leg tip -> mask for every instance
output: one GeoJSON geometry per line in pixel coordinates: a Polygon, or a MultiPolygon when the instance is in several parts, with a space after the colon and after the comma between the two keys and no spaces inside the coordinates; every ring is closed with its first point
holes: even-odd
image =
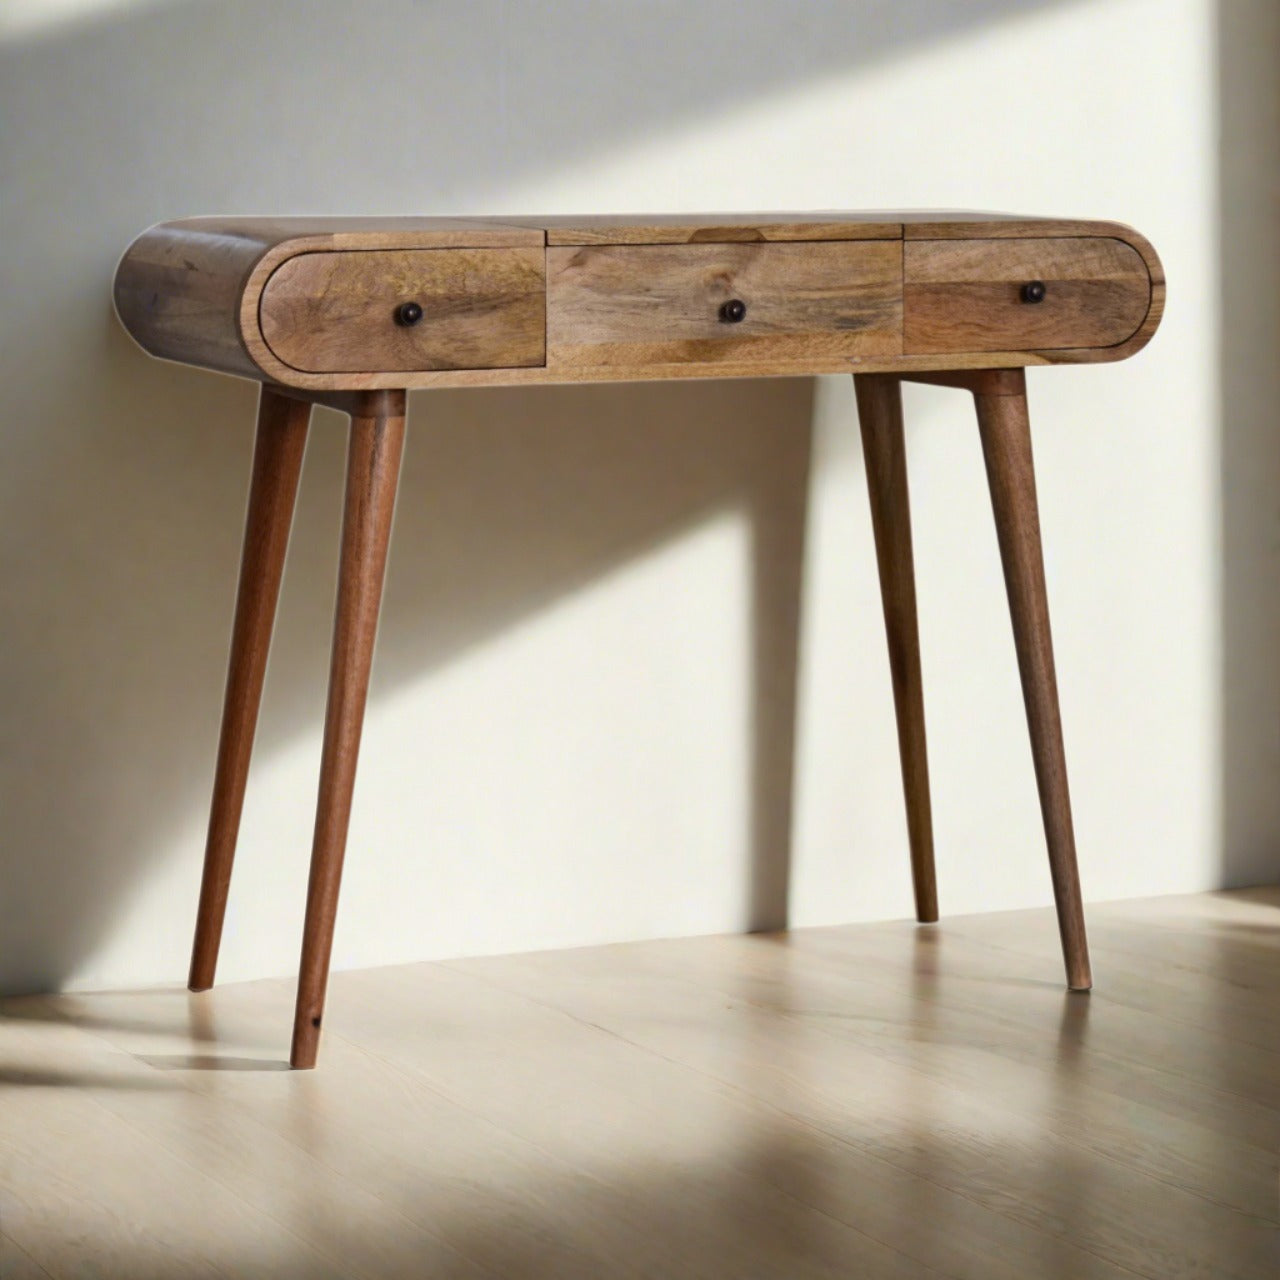
{"type": "Polygon", "coordinates": [[[310,1037],[296,1037],[291,1046],[289,1065],[294,1070],[309,1070],[314,1068],[317,1060],[318,1044],[318,1038],[310,1037]]]}
{"type": "Polygon", "coordinates": [[[298,1020],[291,1046],[290,1067],[296,1070],[309,1070],[315,1067],[318,1054],[320,1017],[298,1020]]]}

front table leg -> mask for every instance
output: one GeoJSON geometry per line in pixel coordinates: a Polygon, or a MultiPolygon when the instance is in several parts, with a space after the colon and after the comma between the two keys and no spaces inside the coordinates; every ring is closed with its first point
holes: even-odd
{"type": "Polygon", "coordinates": [[[404,438],[405,392],[365,392],[353,398],[337,601],[316,818],[290,1062],[295,1069],[315,1067],[356,768],[404,438]]]}
{"type": "Polygon", "coordinates": [[[1092,983],[1080,887],[1047,600],[1024,373],[1019,369],[999,372],[973,384],[974,395],[1010,609],[1069,988],[1088,991],[1092,983]]]}
{"type": "Polygon", "coordinates": [[[963,388],[974,395],[1012,621],[1068,984],[1072,990],[1090,990],[1092,982],[1082,904],[1046,591],[1024,370],[1007,369],[907,374],[905,380],[963,388]]]}

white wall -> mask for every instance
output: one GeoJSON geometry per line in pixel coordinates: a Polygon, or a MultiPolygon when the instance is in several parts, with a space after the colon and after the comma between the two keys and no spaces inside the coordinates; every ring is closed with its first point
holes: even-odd
{"type": "MultiPolygon", "coordinates": [[[[1252,817],[1237,848],[1224,839],[1221,581],[1215,14],[1210,0],[599,4],[175,0],[80,2],[0,12],[0,421],[0,635],[0,990],[182,981],[195,903],[251,440],[252,386],[147,360],[121,335],[109,311],[109,276],[127,239],[154,220],[204,212],[505,213],[703,208],[978,207],[1125,219],[1161,251],[1170,279],[1168,318],[1151,347],[1131,363],[1030,375],[1049,581],[1084,881],[1092,899],[1190,890],[1275,876],[1280,817],[1265,766],[1240,798],[1252,817]]],[[[338,966],[749,927],[785,918],[798,925],[907,915],[910,893],[888,676],[851,385],[830,381],[434,393],[415,398],[335,952],[338,966]]],[[[910,389],[910,456],[943,913],[1046,903],[1050,887],[980,454],[966,396],[910,389]]],[[[308,455],[224,942],[224,978],[292,971],[296,964],[322,715],[343,459],[340,420],[318,413],[308,455]]],[[[1280,593],[1265,493],[1242,537],[1254,567],[1280,593]]],[[[1280,709],[1275,686],[1237,710],[1262,744],[1280,709]]],[[[1240,652],[1260,653],[1276,617],[1264,610],[1240,652]]]]}

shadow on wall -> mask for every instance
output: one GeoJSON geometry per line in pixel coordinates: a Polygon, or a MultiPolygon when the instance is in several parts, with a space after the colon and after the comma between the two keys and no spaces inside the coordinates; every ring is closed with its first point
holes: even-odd
{"type": "MultiPolygon", "coordinates": [[[[360,7],[293,0],[272,5],[210,0],[119,8],[47,29],[0,26],[0,269],[0,368],[6,389],[0,450],[4,660],[0,673],[0,884],[0,991],[54,989],[96,948],[122,901],[181,818],[207,803],[250,448],[252,387],[143,360],[115,325],[107,304],[112,268],[127,241],[150,222],[202,212],[490,213],[511,185],[725,107],[1030,8],[1024,0],[885,0],[865,5],[707,2],[602,8],[595,4],[385,3],[360,7]],[[707,72],[707,46],[733,75],[707,72]]],[[[805,383],[454,393],[416,398],[377,673],[382,688],[420,673],[720,508],[748,509],[755,539],[754,920],[775,926],[785,920],[797,602],[811,394],[805,383]]],[[[342,449],[314,433],[271,679],[291,711],[260,738],[264,750],[320,719],[330,621],[342,449]]]]}
{"type": "MultiPolygon", "coordinates": [[[[33,479],[25,522],[30,545],[47,547],[71,536],[76,561],[28,584],[28,633],[13,651],[20,677],[3,696],[36,731],[6,777],[4,808],[20,864],[7,938],[14,947],[10,986],[46,987],[74,968],[112,922],[115,898],[182,817],[207,805],[252,428],[253,388],[177,369],[148,368],[147,387],[124,370],[137,354],[123,351],[121,370],[101,370],[110,416],[80,438],[79,482],[57,508],[45,505],[50,490],[70,482],[66,472],[33,479]],[[210,420],[191,431],[193,390],[204,415],[210,420]]],[[[747,384],[550,389],[535,397],[512,391],[444,392],[414,398],[379,643],[374,695],[411,680],[724,507],[746,512],[753,537],[753,914],[761,924],[776,924],[785,907],[799,584],[812,384],[781,379],[764,387],[747,384]]],[[[272,662],[273,713],[260,728],[262,753],[317,725],[324,707],[346,436],[337,415],[316,411],[272,662]]]]}
{"type": "Polygon", "coordinates": [[[1280,397],[1280,6],[1221,1],[1218,12],[1220,131],[1221,376],[1222,610],[1222,743],[1223,885],[1247,885],[1280,878],[1280,421],[1276,418],[1280,397]]]}

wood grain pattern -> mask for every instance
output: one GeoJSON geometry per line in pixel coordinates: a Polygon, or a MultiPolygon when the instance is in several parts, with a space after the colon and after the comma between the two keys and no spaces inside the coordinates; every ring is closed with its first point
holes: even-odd
{"type": "Polygon", "coordinates": [[[51,1280],[50,1273],[38,1264],[5,1233],[0,1232],[0,1275],[7,1280],[51,1280]]]}
{"type": "Polygon", "coordinates": [[[799,356],[768,359],[750,356],[695,363],[677,360],[607,364],[559,364],[532,368],[454,370],[407,373],[292,375],[301,390],[339,388],[358,390],[403,388],[409,390],[446,389],[470,387],[526,387],[610,383],[806,376],[859,373],[891,373],[900,375],[955,370],[1072,365],[1123,359],[1119,348],[1035,352],[1024,351],[873,356],[799,356]]]}
{"type": "Polygon", "coordinates": [[[976,211],[915,211],[901,215],[904,240],[1003,238],[1097,236],[1112,237],[1128,241],[1140,239],[1133,230],[1125,224],[1109,221],[976,211]]]}
{"type": "Polygon", "coordinates": [[[159,225],[141,235],[124,255],[115,280],[117,310],[128,331],[151,354],[301,389],[328,391],[541,384],[683,378],[778,376],[856,371],[874,373],[1092,362],[1125,358],[1143,347],[1158,326],[1165,298],[1163,269],[1146,239],[1121,224],[999,214],[935,212],[659,215],[490,219],[393,219],[203,218],[159,225]],[[263,289],[280,266],[300,254],[348,250],[389,251],[436,248],[547,248],[548,255],[571,243],[672,245],[815,244],[870,240],[910,250],[919,240],[987,240],[1016,253],[1020,241],[1114,239],[1136,250],[1149,276],[1149,305],[1144,319],[1130,338],[1110,346],[1091,346],[1080,336],[1052,333],[1053,341],[1078,345],[1035,348],[987,335],[988,349],[914,354],[895,351],[850,353],[839,345],[807,343],[736,345],[732,354],[719,344],[709,345],[706,360],[692,360],[687,348],[671,357],[639,351],[600,362],[581,360],[501,368],[363,369],[303,373],[277,357],[263,335],[259,316],[263,289]]]}
{"type": "Polygon", "coordinates": [[[1140,253],[1120,240],[1102,237],[915,241],[904,244],[904,349],[910,353],[969,352],[1022,348],[1032,350],[1084,347],[1115,347],[1134,336],[1150,309],[1152,284],[1140,253]],[[1034,280],[1047,286],[1043,302],[1033,304],[1022,301],[1020,287],[1034,280]]]}
{"type": "Polygon", "coordinates": [[[152,355],[250,378],[263,378],[263,371],[248,353],[239,328],[247,280],[269,246],[248,228],[223,228],[218,224],[169,223],[156,226],[139,236],[129,247],[118,266],[114,280],[113,299],[119,320],[136,341],[152,355]]]}
{"type": "MultiPolygon", "coordinates": [[[[1197,1031],[1165,1021],[1177,1006],[1145,1009],[1165,1026],[1164,1043],[1134,1042],[1131,1012],[1052,991],[1053,961],[1029,960],[1030,981],[1010,984],[996,948],[953,947],[950,927],[920,932],[898,922],[761,937],[707,938],[599,949],[575,960],[566,953],[450,962],[449,967],[556,1009],[752,1098],[881,1162],[863,1178],[850,1174],[849,1195],[822,1201],[823,1207],[947,1274],[983,1280],[998,1274],[1080,1278],[1112,1265],[1142,1276],[1271,1277],[1275,1210],[1275,1156],[1265,1148],[1275,1117],[1252,1140],[1232,1138],[1208,1116],[1266,1114],[1258,1094],[1180,1080],[1175,1073],[1203,1034],[1219,1073],[1236,1053],[1211,1024],[1197,1031]],[[906,1196],[915,1213],[901,1219],[858,1202],[880,1203],[890,1169],[924,1178],[999,1216],[981,1228],[944,1197],[928,1203],[906,1196]],[[1036,1251],[1036,1238],[1057,1241],[1057,1255],[1036,1251]]],[[[772,1166],[811,1176],[794,1184],[810,1192],[822,1185],[826,1154],[772,1166]]],[[[1047,912],[1006,913],[1027,936],[1045,931],[1047,912]]],[[[998,916],[965,921],[980,938],[998,916]]]]}
{"type": "Polygon", "coordinates": [[[370,397],[352,414],[335,622],[316,817],[290,1063],[295,1069],[315,1067],[352,798],[405,431],[405,394],[382,393],[370,397]]]}
{"type": "Polygon", "coordinates": [[[1025,388],[1025,374],[1019,369],[998,369],[967,370],[959,369],[925,372],[908,372],[901,375],[900,381],[957,388],[970,391],[976,394],[997,395],[1022,395],[1025,388]]]}
{"type": "Polygon", "coordinates": [[[286,244],[292,252],[429,248],[538,247],[545,243],[545,235],[537,228],[506,219],[478,217],[351,216],[215,217],[192,218],[159,225],[151,231],[165,230],[180,235],[188,231],[250,239],[269,250],[286,244]]]}
{"type": "Polygon", "coordinates": [[[545,217],[530,221],[545,229],[548,246],[778,242],[901,239],[901,226],[895,216],[873,212],[847,212],[831,211],[805,214],[757,213],[610,215],[545,217]]]}
{"type": "Polygon", "coordinates": [[[1084,1001],[1061,993],[1051,911],[953,918],[926,932],[899,921],[765,935],[667,940],[334,974],[330,999],[344,1031],[327,1042],[324,1072],[291,1076],[275,1046],[294,994],[287,979],[225,985],[196,998],[176,989],[28,997],[0,1002],[0,1056],[8,1105],[0,1106],[0,1186],[5,1232],[50,1277],[299,1276],[577,1280],[749,1276],[754,1280],[947,1276],[956,1280],[1274,1280],[1280,1111],[1275,1108],[1276,1055],[1238,1039],[1249,1018],[1233,1001],[1275,1006],[1280,890],[1265,897],[1239,893],[1098,904],[1090,913],[1107,940],[1107,992],[1084,1001]],[[1027,980],[1008,981],[1011,955],[1027,980]]]}
{"type": "Polygon", "coordinates": [[[545,229],[548,246],[603,244],[644,244],[872,239],[901,239],[910,228],[944,228],[944,234],[974,233],[974,224],[1018,227],[1018,235],[1061,234],[1084,234],[1101,224],[977,211],[829,211],[732,213],[566,215],[502,219],[505,223],[545,229]]]}
{"type": "Polygon", "coordinates": [[[975,401],[1013,627],[1067,975],[1071,990],[1087,991],[1092,984],[1078,870],[1045,580],[1027,401],[1024,386],[1001,394],[975,393],[975,401]]]}
{"type": "Polygon", "coordinates": [[[158,224],[139,235],[126,250],[116,270],[113,295],[117,314],[134,339],[153,355],[257,379],[284,373],[277,381],[290,382],[288,367],[272,357],[267,368],[256,357],[265,349],[256,314],[262,288],[278,265],[295,254],[326,251],[468,247],[541,247],[546,235],[535,228],[510,226],[484,219],[402,218],[199,217],[158,224]]]}
{"type": "Polygon", "coordinates": [[[1166,299],[1166,282],[1163,266],[1151,242],[1134,229],[1122,223],[1076,219],[1029,218],[1018,215],[985,215],[974,212],[903,216],[904,240],[986,239],[993,240],[1088,237],[1116,239],[1133,248],[1143,260],[1150,282],[1150,302],[1146,317],[1136,332],[1127,341],[1102,349],[1080,348],[1059,349],[1033,353],[989,353],[984,363],[973,353],[954,354],[955,368],[1028,366],[1043,363],[1086,363],[1121,360],[1135,354],[1151,340],[1162,318],[1166,299]]]}
{"type": "Polygon", "coordinates": [[[585,247],[548,249],[548,365],[552,367],[680,362],[818,359],[836,361],[863,354],[893,354],[901,350],[900,247],[896,242],[836,242],[832,243],[585,247]],[[745,302],[746,316],[740,323],[725,323],[718,311],[730,299],[745,302]]]}
{"type": "Polygon", "coordinates": [[[858,375],[854,378],[873,526],[895,706],[917,921],[932,922],[938,920],[938,908],[913,552],[900,380],[888,375],[858,375]]]}
{"type": "Polygon", "coordinates": [[[457,368],[494,368],[540,365],[545,362],[545,258],[541,248],[497,248],[314,252],[293,256],[276,269],[263,289],[258,313],[263,337],[278,359],[303,372],[407,371],[457,368]],[[396,308],[410,300],[422,306],[423,318],[411,327],[396,323],[396,308]]]}
{"type": "Polygon", "coordinates": [[[226,687],[188,988],[200,992],[213,985],[242,810],[269,650],[310,417],[310,405],[280,396],[265,385],[260,394],[257,431],[226,687]]]}

